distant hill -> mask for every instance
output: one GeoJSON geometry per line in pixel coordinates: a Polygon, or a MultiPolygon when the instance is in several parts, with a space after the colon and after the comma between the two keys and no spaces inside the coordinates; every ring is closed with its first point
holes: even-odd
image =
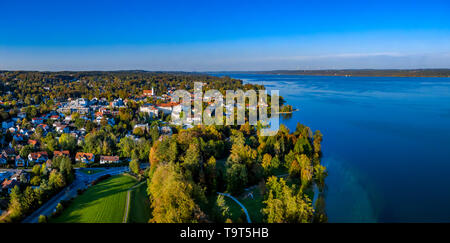
{"type": "Polygon", "coordinates": [[[343,69],[339,70],[284,70],[262,71],[248,71],[238,72],[238,73],[261,74],[290,75],[305,75],[328,76],[354,76],[383,77],[450,77],[450,69],[343,69]]]}

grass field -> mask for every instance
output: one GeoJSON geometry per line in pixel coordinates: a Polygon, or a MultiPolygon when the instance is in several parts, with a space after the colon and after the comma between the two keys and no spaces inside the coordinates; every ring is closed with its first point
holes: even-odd
{"type": "Polygon", "coordinates": [[[87,189],[83,194],[75,198],[73,202],[65,209],[59,217],[50,219],[50,222],[55,223],[121,223],[123,220],[126,201],[127,190],[131,187],[136,184],[136,180],[128,176],[118,175],[120,176],[115,176],[87,189]]]}
{"type": "Polygon", "coordinates": [[[243,198],[245,197],[239,197],[238,199],[246,208],[252,221],[252,223],[262,223],[263,219],[263,215],[261,211],[261,210],[264,206],[263,201],[263,197],[261,194],[259,187],[256,187],[250,191],[253,193],[253,198],[249,197],[243,198]]]}
{"type": "Polygon", "coordinates": [[[233,223],[245,223],[247,219],[243,218],[243,221],[239,219],[244,213],[242,209],[235,201],[228,197],[224,197],[225,199],[226,204],[229,208],[231,216],[231,219],[233,223]],[[240,222],[241,221],[243,222],[240,222]]]}
{"type": "Polygon", "coordinates": [[[131,193],[130,202],[130,206],[128,218],[128,222],[131,223],[147,223],[149,220],[151,216],[150,203],[149,198],[146,191],[147,189],[147,183],[142,183],[134,189],[131,193]]]}

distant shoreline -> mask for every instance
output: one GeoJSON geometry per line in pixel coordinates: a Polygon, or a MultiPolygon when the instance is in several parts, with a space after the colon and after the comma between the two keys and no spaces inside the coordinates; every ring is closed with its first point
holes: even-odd
{"type": "Polygon", "coordinates": [[[228,74],[254,74],[277,75],[317,76],[323,76],[328,77],[332,76],[339,77],[418,77],[441,78],[450,78],[450,69],[346,69],[334,70],[331,69],[327,70],[283,70],[261,71],[158,71],[136,70],[102,70],[94,71],[96,70],[64,71],[45,71],[29,70],[31,71],[23,70],[0,70],[0,76],[4,73],[8,72],[25,73],[31,72],[42,73],[59,73],[68,75],[78,73],[87,73],[89,74],[98,73],[102,74],[111,72],[116,73],[155,73],[178,74],[216,75],[217,74],[222,74],[222,76],[226,76],[228,74]]]}
{"type": "Polygon", "coordinates": [[[311,76],[328,76],[351,77],[421,77],[450,78],[450,69],[343,69],[341,70],[284,70],[262,71],[235,71],[237,72],[230,71],[222,72],[222,73],[257,74],[280,75],[288,75],[311,76]]]}

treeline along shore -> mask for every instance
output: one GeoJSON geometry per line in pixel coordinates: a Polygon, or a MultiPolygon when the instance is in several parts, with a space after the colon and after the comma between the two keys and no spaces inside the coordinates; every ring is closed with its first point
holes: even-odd
{"type": "Polygon", "coordinates": [[[260,74],[283,75],[301,75],[324,76],[346,76],[369,77],[450,77],[450,69],[343,69],[339,70],[331,69],[326,70],[284,70],[262,71],[247,71],[239,72],[237,73],[260,74]]]}

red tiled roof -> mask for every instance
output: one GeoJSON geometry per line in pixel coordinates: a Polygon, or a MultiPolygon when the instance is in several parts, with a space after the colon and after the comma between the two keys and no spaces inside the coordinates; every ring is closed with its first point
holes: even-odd
{"type": "Polygon", "coordinates": [[[16,180],[6,180],[2,183],[2,187],[3,189],[12,188],[16,185],[19,184],[16,180]]]}
{"type": "Polygon", "coordinates": [[[171,107],[179,105],[181,103],[172,102],[168,102],[170,103],[165,103],[157,105],[160,107],[171,107]]]}
{"type": "Polygon", "coordinates": [[[48,155],[46,151],[42,151],[44,152],[40,152],[30,153],[32,159],[35,160],[41,157],[48,157],[48,155]]]}
{"type": "Polygon", "coordinates": [[[94,155],[95,154],[89,153],[77,152],[75,158],[77,160],[78,160],[84,157],[85,158],[89,160],[93,160],[92,159],[94,155]]]}
{"type": "Polygon", "coordinates": [[[70,152],[67,150],[63,150],[65,151],[54,151],[54,157],[59,156],[65,156],[69,157],[70,156],[70,152]]]}
{"type": "Polygon", "coordinates": [[[48,125],[46,124],[39,124],[38,127],[40,127],[44,129],[48,127],[48,125]]]}

